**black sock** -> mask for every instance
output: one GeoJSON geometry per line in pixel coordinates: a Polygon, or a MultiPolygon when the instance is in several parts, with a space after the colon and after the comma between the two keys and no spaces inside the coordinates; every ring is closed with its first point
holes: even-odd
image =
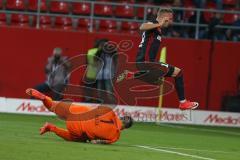
{"type": "Polygon", "coordinates": [[[177,93],[178,97],[180,101],[185,100],[184,89],[184,84],[183,75],[182,74],[176,77],[175,78],[175,86],[177,93]]]}

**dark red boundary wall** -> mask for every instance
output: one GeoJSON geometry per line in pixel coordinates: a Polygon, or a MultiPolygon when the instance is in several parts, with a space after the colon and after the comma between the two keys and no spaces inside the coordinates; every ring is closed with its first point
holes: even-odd
{"type": "MultiPolygon", "coordinates": [[[[124,39],[127,40],[132,40],[134,44],[133,48],[126,53],[130,56],[130,61],[134,61],[138,45],[140,41],[140,36],[115,35],[92,33],[69,32],[49,30],[23,29],[14,28],[6,28],[0,27],[0,37],[0,56],[0,71],[1,75],[0,82],[0,96],[13,97],[27,97],[25,94],[25,89],[33,86],[44,81],[45,80],[44,67],[46,63],[47,57],[51,55],[53,48],[57,46],[65,48],[65,54],[70,57],[82,53],[86,53],[87,49],[92,47],[94,40],[101,37],[106,37],[114,41],[118,42],[124,39]]],[[[167,46],[167,62],[184,69],[186,93],[186,96],[190,99],[200,102],[200,109],[206,109],[206,93],[208,65],[209,61],[208,55],[210,47],[210,42],[208,41],[173,39],[164,39],[162,46],[167,46]]],[[[211,84],[209,110],[219,110],[221,105],[221,98],[225,91],[236,91],[236,84],[237,72],[240,66],[240,43],[223,43],[217,42],[214,54],[213,71],[211,84]]],[[[164,106],[176,107],[178,104],[176,93],[172,93],[164,97],[164,106]]],[[[140,100],[138,104],[143,105],[157,106],[159,100],[155,99],[151,99],[149,100],[140,100]]],[[[73,82],[78,84],[82,74],[77,72],[73,74],[72,81],[73,82]]]]}

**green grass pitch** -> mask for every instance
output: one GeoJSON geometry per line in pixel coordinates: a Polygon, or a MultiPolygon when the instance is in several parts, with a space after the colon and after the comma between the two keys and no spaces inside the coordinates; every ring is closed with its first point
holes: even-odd
{"type": "Polygon", "coordinates": [[[65,127],[65,123],[55,117],[8,114],[0,113],[0,160],[83,160],[196,160],[200,159],[211,160],[240,160],[240,128],[209,127],[197,126],[175,125],[158,125],[151,123],[137,123],[130,129],[122,132],[120,140],[114,144],[110,145],[98,145],[73,142],[67,142],[56,136],[52,133],[48,133],[43,136],[39,136],[39,129],[46,121],[51,122],[61,127],[65,127]]]}

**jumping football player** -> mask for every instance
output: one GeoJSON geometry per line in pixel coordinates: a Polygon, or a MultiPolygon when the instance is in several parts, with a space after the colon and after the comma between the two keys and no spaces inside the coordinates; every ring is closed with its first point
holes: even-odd
{"type": "Polygon", "coordinates": [[[132,118],[129,116],[125,116],[120,119],[118,117],[111,108],[105,106],[101,106],[96,108],[92,108],[87,106],[78,105],[65,102],[54,101],[49,97],[41,93],[34,89],[27,89],[26,93],[31,96],[42,101],[45,106],[48,110],[57,114],[61,118],[65,119],[66,123],[66,128],[68,129],[63,129],[56,126],[50,123],[46,122],[44,126],[40,128],[40,134],[42,135],[48,132],[53,132],[58,136],[68,141],[87,142],[98,144],[110,144],[115,142],[119,139],[121,130],[128,128],[132,126],[133,122],[132,118]]]}
{"type": "MultiPolygon", "coordinates": [[[[143,32],[142,35],[142,40],[139,46],[139,48],[136,59],[137,62],[144,62],[146,54],[150,55],[149,56],[149,61],[152,62],[156,62],[156,59],[157,53],[159,49],[162,38],[162,31],[164,28],[168,28],[173,22],[173,12],[171,8],[160,8],[157,14],[157,18],[146,23],[144,23],[140,26],[140,30],[143,32]],[[150,45],[149,47],[149,51],[147,52],[148,45],[150,45]]],[[[165,76],[166,77],[173,77],[175,80],[175,86],[179,100],[180,104],[179,103],[179,108],[182,110],[193,109],[197,108],[199,104],[197,102],[193,102],[186,100],[184,92],[184,85],[183,74],[182,70],[177,67],[165,63],[161,63],[162,67],[167,67],[168,71],[165,76]]]]}

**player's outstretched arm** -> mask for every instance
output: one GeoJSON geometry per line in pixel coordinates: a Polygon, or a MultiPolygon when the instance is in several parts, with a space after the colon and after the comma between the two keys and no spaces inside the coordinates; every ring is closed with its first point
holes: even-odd
{"type": "Polygon", "coordinates": [[[120,138],[117,137],[111,140],[107,140],[99,139],[91,140],[90,143],[95,144],[111,144],[115,142],[120,138]]]}
{"type": "Polygon", "coordinates": [[[107,140],[102,140],[98,139],[96,140],[91,140],[90,143],[95,144],[108,144],[113,143],[111,141],[107,140]]]}
{"type": "Polygon", "coordinates": [[[165,24],[166,23],[169,21],[169,17],[164,17],[160,19],[159,19],[158,23],[154,23],[150,22],[144,23],[140,26],[140,30],[143,31],[150,30],[156,28],[162,28],[165,24]]]}
{"type": "Polygon", "coordinates": [[[145,31],[160,27],[160,24],[156,23],[158,24],[155,24],[151,22],[146,22],[148,23],[143,23],[140,27],[139,29],[142,31],[145,31]]]}

